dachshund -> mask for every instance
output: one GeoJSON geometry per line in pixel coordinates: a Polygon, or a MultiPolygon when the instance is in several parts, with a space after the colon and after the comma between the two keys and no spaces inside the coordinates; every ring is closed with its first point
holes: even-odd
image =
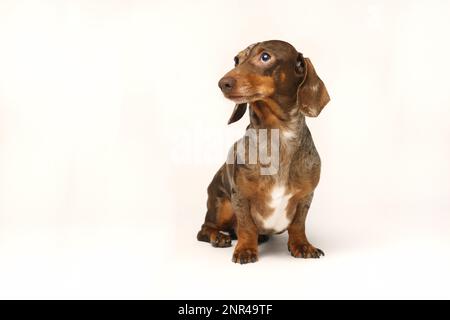
{"type": "Polygon", "coordinates": [[[237,122],[249,110],[250,121],[245,136],[234,144],[227,160],[214,176],[208,188],[207,211],[205,220],[197,236],[197,240],[211,243],[215,247],[230,247],[233,239],[238,239],[232,258],[233,262],[244,264],[258,261],[258,244],[267,240],[270,235],[288,231],[288,249],[292,256],[304,258],[318,258],[324,255],[323,251],[315,247],[308,241],[305,231],[305,221],[320,175],[321,161],[304,117],[317,117],[330,99],[326,87],[317,74],[310,59],[304,57],[289,43],[278,40],[271,40],[251,45],[234,57],[235,67],[219,80],[219,86],[225,97],[236,104],[228,123],[237,122]],[[276,170],[267,170],[267,162],[261,161],[261,150],[277,155],[275,165],[270,166],[276,170]],[[260,158],[253,162],[249,161],[251,157],[250,147],[255,146],[260,158]],[[267,147],[267,136],[278,142],[267,147]],[[239,143],[244,151],[239,154],[239,143]]]}

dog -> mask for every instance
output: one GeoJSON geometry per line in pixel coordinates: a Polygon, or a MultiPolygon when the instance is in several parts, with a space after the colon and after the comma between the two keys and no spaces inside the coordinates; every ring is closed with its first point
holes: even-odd
{"type": "MultiPolygon", "coordinates": [[[[288,231],[288,249],[292,256],[304,258],[318,258],[324,255],[323,251],[315,247],[308,241],[305,231],[305,221],[320,175],[321,161],[305,121],[305,117],[317,117],[330,99],[326,87],[317,74],[310,59],[304,57],[289,43],[277,40],[254,43],[234,57],[235,67],[219,80],[219,86],[225,97],[231,100],[236,104],[228,123],[230,124],[242,118],[249,107],[250,123],[246,130],[257,134],[248,134],[234,144],[228,160],[215,175],[208,188],[207,211],[204,223],[197,235],[197,240],[211,243],[215,247],[230,247],[233,239],[238,239],[231,261],[242,264],[256,262],[258,258],[258,244],[267,240],[270,235],[288,231]],[[261,170],[268,167],[260,161],[251,164],[245,161],[251,155],[247,149],[262,139],[257,135],[267,129],[272,137],[278,137],[279,142],[270,148],[271,154],[278,153],[278,165],[275,172],[263,175],[261,170]],[[235,150],[240,142],[245,148],[245,153],[237,156],[235,150]]],[[[265,147],[259,145],[259,151],[265,147]]]]}

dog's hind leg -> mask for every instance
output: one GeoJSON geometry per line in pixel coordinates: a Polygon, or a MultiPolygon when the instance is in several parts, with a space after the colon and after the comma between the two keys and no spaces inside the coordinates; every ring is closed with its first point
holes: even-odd
{"type": "Polygon", "coordinates": [[[232,209],[230,200],[226,199],[222,199],[218,198],[217,203],[214,208],[208,208],[206,216],[205,221],[197,235],[197,239],[200,241],[209,242],[214,247],[230,247],[232,242],[230,234],[224,232],[229,232],[232,228],[234,217],[232,209]]]}
{"type": "Polygon", "coordinates": [[[230,199],[228,198],[223,190],[222,177],[222,168],[216,175],[208,188],[208,192],[207,211],[205,221],[197,235],[197,240],[211,243],[212,246],[217,247],[230,247],[232,243],[230,233],[233,229],[235,218],[230,199]]]}

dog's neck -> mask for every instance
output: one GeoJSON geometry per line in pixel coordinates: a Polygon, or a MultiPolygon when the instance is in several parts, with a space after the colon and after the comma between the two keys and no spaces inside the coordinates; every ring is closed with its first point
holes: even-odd
{"type": "MultiPolygon", "coordinates": [[[[256,129],[258,140],[253,141],[260,143],[262,137],[268,137],[267,146],[270,146],[270,150],[275,146],[279,151],[277,158],[278,167],[277,172],[274,176],[278,179],[287,179],[290,169],[291,163],[295,156],[303,146],[305,133],[309,130],[306,125],[305,117],[293,103],[290,108],[281,108],[280,105],[274,102],[260,101],[250,103],[250,124],[247,129],[256,129]],[[267,130],[266,135],[262,136],[260,130],[267,130]]],[[[272,150],[269,157],[272,157],[272,150]]]]}
{"type": "MultiPolygon", "coordinates": [[[[261,102],[258,101],[250,104],[250,123],[249,128],[254,129],[259,129],[278,130],[278,139],[280,153],[279,162],[280,167],[278,175],[282,176],[289,171],[290,164],[294,155],[302,147],[303,137],[308,129],[306,125],[305,117],[296,106],[294,103],[291,108],[282,108],[274,102],[273,103],[261,102]]],[[[270,132],[270,136],[272,137],[273,132],[270,132]]]]}
{"type": "Polygon", "coordinates": [[[258,101],[250,103],[250,124],[249,128],[258,129],[276,129],[280,130],[280,136],[282,140],[286,140],[286,142],[294,142],[299,140],[301,136],[301,132],[304,128],[306,126],[305,117],[295,105],[295,103],[291,104],[291,107],[287,108],[282,108],[276,101],[269,99],[262,101],[258,101]]]}

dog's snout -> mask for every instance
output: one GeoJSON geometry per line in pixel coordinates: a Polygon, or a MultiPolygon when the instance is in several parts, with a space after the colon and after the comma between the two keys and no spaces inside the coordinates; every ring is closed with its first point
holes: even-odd
{"type": "Polygon", "coordinates": [[[230,77],[225,77],[221,79],[218,84],[223,93],[228,93],[232,90],[235,85],[236,81],[234,78],[230,77]]]}

